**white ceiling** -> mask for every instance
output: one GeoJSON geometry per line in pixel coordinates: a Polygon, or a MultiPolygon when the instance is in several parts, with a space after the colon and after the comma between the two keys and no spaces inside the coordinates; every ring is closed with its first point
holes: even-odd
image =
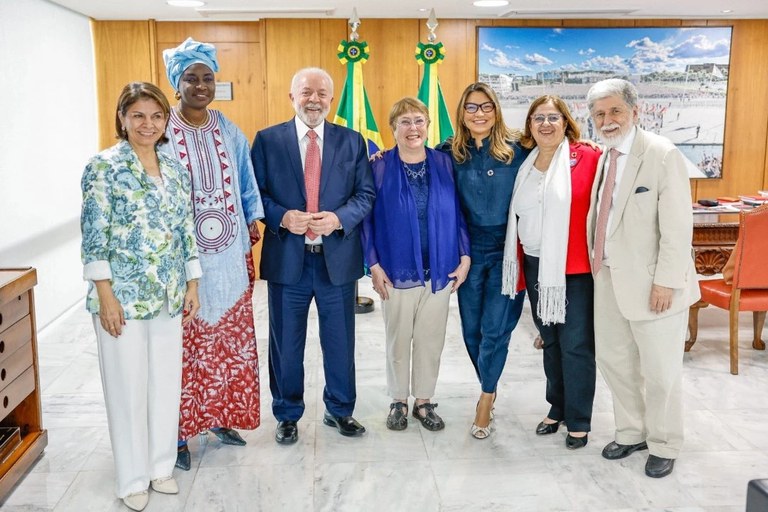
{"type": "Polygon", "coordinates": [[[350,18],[355,7],[362,22],[366,18],[426,18],[430,8],[435,8],[437,18],[493,19],[554,18],[693,18],[697,19],[716,18],[768,18],[768,0],[641,0],[609,2],[605,0],[541,0],[534,2],[527,0],[511,0],[506,7],[483,8],[472,6],[472,0],[242,0],[207,0],[203,9],[219,11],[204,13],[193,8],[169,7],[164,0],[50,0],[54,3],[98,20],[126,20],[153,19],[161,21],[212,21],[253,20],[267,18],[350,18]],[[733,13],[722,13],[723,9],[731,9],[733,13]]]}

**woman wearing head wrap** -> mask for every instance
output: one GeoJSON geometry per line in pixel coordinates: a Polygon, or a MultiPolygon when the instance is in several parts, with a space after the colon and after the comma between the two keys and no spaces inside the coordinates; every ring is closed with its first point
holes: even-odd
{"type": "Polygon", "coordinates": [[[252,305],[252,294],[255,277],[250,247],[260,238],[256,222],[264,213],[252,166],[248,143],[242,131],[219,112],[207,108],[214,98],[215,86],[214,72],[219,70],[215,47],[189,38],[176,48],[165,50],[163,54],[168,78],[180,102],[171,112],[166,134],[169,139],[166,150],[175,155],[186,167],[191,174],[193,203],[200,260],[204,273],[199,289],[202,307],[198,315],[184,330],[183,373],[177,466],[188,471],[190,467],[190,454],[185,440],[209,429],[224,443],[243,446],[245,442],[233,428],[255,429],[260,422],[258,363],[252,305]]]}
{"type": "Polygon", "coordinates": [[[90,282],[86,308],[93,315],[111,444],[115,466],[116,494],[132,510],[144,510],[149,500],[148,487],[159,493],[177,494],[178,487],[172,473],[176,453],[174,447],[178,418],[181,375],[182,325],[191,322],[199,308],[197,280],[201,273],[195,236],[188,173],[176,159],[157,150],[158,143],[164,142],[170,107],[164,94],[154,84],[135,82],[125,86],[119,98],[116,110],[116,133],[121,142],[93,157],[85,168],[82,179],[83,206],[81,220],[84,278],[90,282]]]}

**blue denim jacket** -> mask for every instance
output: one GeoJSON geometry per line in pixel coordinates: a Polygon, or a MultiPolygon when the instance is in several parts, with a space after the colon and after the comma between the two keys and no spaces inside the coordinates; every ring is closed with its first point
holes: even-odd
{"type": "MultiPolygon", "coordinates": [[[[464,163],[453,162],[457,187],[463,212],[468,225],[472,227],[489,227],[506,225],[513,188],[519,167],[528,155],[530,151],[513,142],[514,158],[509,164],[494,159],[489,152],[489,140],[484,138],[482,147],[478,150],[473,143],[469,148],[469,157],[464,163]]],[[[450,154],[450,145],[446,142],[438,148],[450,154]]]]}

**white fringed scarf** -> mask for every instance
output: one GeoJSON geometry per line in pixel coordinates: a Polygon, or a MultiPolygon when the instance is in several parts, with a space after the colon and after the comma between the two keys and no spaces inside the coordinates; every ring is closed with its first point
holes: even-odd
{"type": "MultiPolygon", "coordinates": [[[[538,276],[538,285],[539,299],[536,313],[544,325],[565,322],[566,295],[565,274],[570,218],[571,190],[571,174],[569,141],[566,137],[556,150],[545,176],[542,206],[542,235],[538,276]]],[[[540,150],[535,147],[519,169],[514,188],[513,198],[510,204],[503,260],[502,293],[511,297],[515,296],[521,262],[518,261],[518,252],[517,217],[513,207],[515,194],[532,172],[538,172],[532,167],[540,150]]]]}

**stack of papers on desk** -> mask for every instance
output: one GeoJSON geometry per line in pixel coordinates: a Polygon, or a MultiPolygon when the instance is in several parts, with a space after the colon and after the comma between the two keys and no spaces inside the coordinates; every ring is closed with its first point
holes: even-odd
{"type": "Polygon", "coordinates": [[[719,213],[737,213],[744,209],[750,209],[753,207],[737,203],[730,203],[709,207],[703,206],[697,203],[693,203],[693,213],[696,214],[719,213]]]}
{"type": "Polygon", "coordinates": [[[759,206],[763,204],[768,203],[768,194],[765,195],[764,196],[762,190],[759,195],[748,195],[738,196],[743,204],[753,206],[759,206]]]}

